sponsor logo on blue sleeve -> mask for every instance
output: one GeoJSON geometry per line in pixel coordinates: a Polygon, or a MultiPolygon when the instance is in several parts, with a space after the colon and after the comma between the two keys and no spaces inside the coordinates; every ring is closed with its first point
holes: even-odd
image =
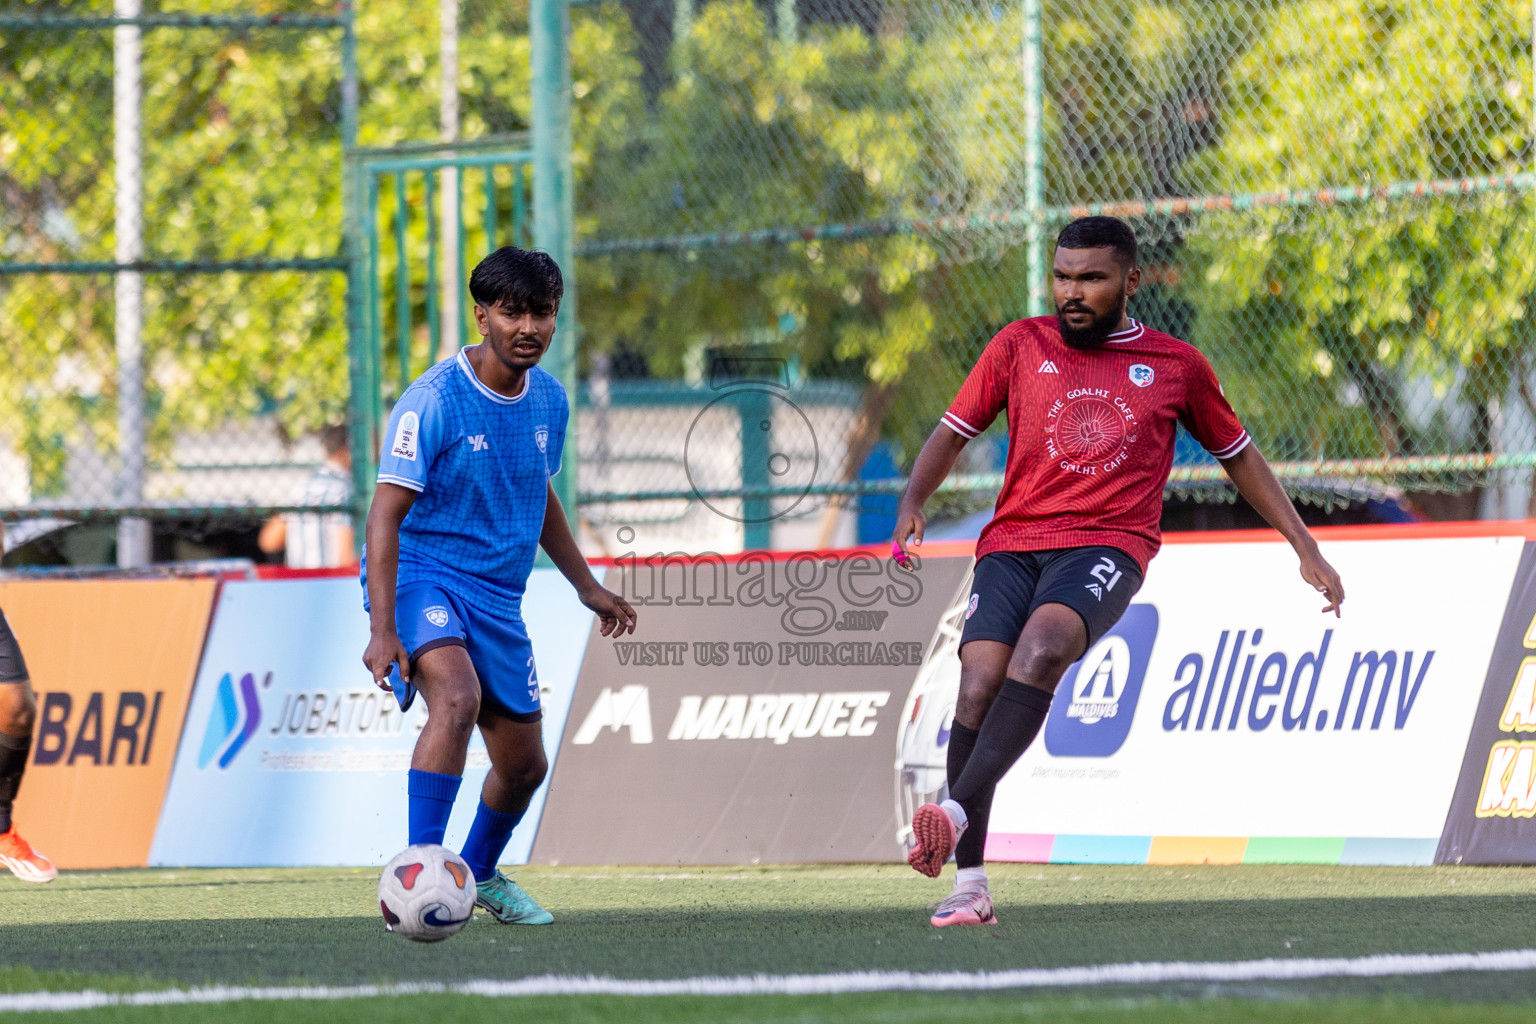
{"type": "Polygon", "coordinates": [[[418,456],[419,428],[419,418],[416,412],[408,410],[402,414],[398,424],[396,436],[390,452],[393,457],[410,461],[416,461],[418,456]]]}
{"type": "Polygon", "coordinates": [[[1119,750],[1127,737],[1139,699],[1158,628],[1159,616],[1152,604],[1133,604],[1112,630],[1099,640],[1064,676],[1058,688],[1045,727],[1046,750],[1055,757],[1107,757],[1119,750]]]}

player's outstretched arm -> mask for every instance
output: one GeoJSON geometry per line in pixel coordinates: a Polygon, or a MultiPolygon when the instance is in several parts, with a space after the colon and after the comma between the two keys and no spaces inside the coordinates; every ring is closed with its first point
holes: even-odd
{"type": "Polygon", "coordinates": [[[398,636],[395,615],[400,526],[415,501],[418,492],[396,484],[378,483],[365,524],[368,565],[367,581],[370,619],[370,639],[362,659],[373,675],[375,685],[387,691],[392,689],[388,681],[391,664],[398,664],[402,679],[410,680],[409,658],[398,636]]]}
{"type": "Polygon", "coordinates": [[[1322,556],[1315,540],[1307,529],[1264,458],[1252,442],[1234,456],[1222,461],[1223,468],[1244,498],[1279,532],[1290,542],[1300,558],[1300,571],[1303,578],[1331,602],[1321,610],[1338,616],[1345,596],[1340,576],[1322,556]]]}
{"type": "Polygon", "coordinates": [[[893,555],[904,570],[913,571],[908,559],[907,544],[920,547],[926,523],[923,507],[951,471],[968,439],[942,423],[935,429],[919,454],[897,510],[897,521],[893,539],[893,555]]]}
{"type": "Polygon", "coordinates": [[[624,599],[601,586],[591,572],[570,529],[561,503],[551,483],[547,490],[546,512],[540,538],[540,545],[562,574],[574,587],[581,602],[600,617],[600,634],[617,638],[627,632],[634,634],[637,623],[637,613],[624,599]]]}

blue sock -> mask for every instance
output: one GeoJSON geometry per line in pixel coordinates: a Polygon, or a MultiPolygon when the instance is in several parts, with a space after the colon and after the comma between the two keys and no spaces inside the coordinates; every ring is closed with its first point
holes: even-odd
{"type": "Polygon", "coordinates": [[[462,780],[457,776],[411,769],[408,775],[408,822],[409,844],[442,844],[453,805],[462,780]]]}
{"type": "Polygon", "coordinates": [[[498,861],[509,841],[514,828],[522,820],[525,811],[512,814],[499,812],[489,807],[483,801],[478,804],[477,813],[461,854],[478,882],[491,878],[496,870],[498,861]]]}

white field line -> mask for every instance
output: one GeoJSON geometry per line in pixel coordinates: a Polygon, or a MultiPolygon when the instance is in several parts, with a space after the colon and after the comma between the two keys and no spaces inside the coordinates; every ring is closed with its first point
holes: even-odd
{"type": "Polygon", "coordinates": [[[336,1000],[423,994],[456,994],[489,997],[566,996],[571,995],[674,996],[827,995],[884,991],[972,991],[1077,986],[1428,975],[1458,972],[1504,972],[1536,969],[1536,948],[1470,953],[1434,954],[1381,954],[1351,958],[1297,958],[1220,962],[1152,962],[973,972],[931,972],[883,971],[663,979],[628,979],[547,975],[520,979],[360,986],[212,987],[120,993],[93,991],[0,994],[0,1012],[64,1011],[109,1007],[196,1005],[249,1001],[336,1000]]]}

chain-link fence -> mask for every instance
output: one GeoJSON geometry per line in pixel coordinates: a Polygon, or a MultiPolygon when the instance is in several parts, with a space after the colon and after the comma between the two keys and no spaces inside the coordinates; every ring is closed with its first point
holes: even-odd
{"type": "MultiPolygon", "coordinates": [[[[693,3],[636,0],[577,9],[578,208],[585,364],[610,429],[583,431],[582,490],[595,500],[645,490],[656,502],[591,501],[585,511],[596,522],[702,534],[701,503],[683,500],[699,473],[679,440],[709,400],[711,354],[747,349],[784,358],[791,378],[782,397],[807,413],[820,461],[801,479],[806,423],[782,412],[768,426],[795,468],[754,473],[746,419],[713,425],[712,485],[759,486],[786,537],[816,540],[836,535],[827,505],[890,503],[889,496],[842,499],[819,492],[886,490],[911,460],[989,337],[1011,318],[1049,311],[1045,265],[1055,229],[1081,212],[1111,212],[1131,220],[1145,245],[1146,281],[1131,314],[1193,342],[1211,357],[1251,431],[1298,496],[1324,503],[1404,490],[1421,505],[1476,515],[1480,506],[1424,492],[1480,494],[1483,514],[1525,515],[1536,443],[1530,372],[1536,240],[1533,233],[1531,6],[1498,0],[1239,2],[876,0],[693,3]],[[657,378],[693,386],[661,401],[657,378]],[[605,56],[580,74],[582,50],[605,56]],[[814,529],[793,531],[788,524],[805,512],[814,529]],[[818,388],[815,415],[798,395],[818,388]]],[[[957,507],[978,507],[996,492],[1001,427],[970,452],[957,507]]],[[[1179,497],[1226,497],[1216,464],[1182,444],[1173,484],[1179,497]]]]}
{"type": "MultiPolygon", "coordinates": [[[[199,553],[151,543],[153,521],[180,520],[182,538],[207,536],[240,519],[254,523],[280,509],[347,509],[347,487],[316,488],[315,477],[337,446],[324,440],[322,429],[346,423],[348,399],[341,175],[344,145],[355,128],[356,91],[344,88],[349,14],[328,3],[189,4],[173,12],[140,7],[139,2],[28,3],[0,1],[0,400],[0,515],[119,521],[116,557],[126,564],[199,553]]],[[[78,559],[110,560],[110,540],[78,559]]]]}
{"type": "MultiPolygon", "coordinates": [[[[1009,319],[1049,311],[1046,268],[1053,231],[1079,212],[1114,212],[1132,221],[1145,245],[1146,281],[1131,314],[1196,343],[1212,358],[1245,422],[1298,496],[1325,503],[1393,492],[1461,514],[1525,514],[1536,453],[1536,387],[1531,380],[1536,228],[1530,7],[1496,0],[1038,4],[1037,0],[625,0],[572,7],[573,136],[581,326],[577,472],[589,534],[611,550],[837,543],[889,515],[900,478],[989,337],[1009,319]]],[[[342,170],[348,123],[346,7],[300,0],[210,0],[118,18],[133,2],[0,3],[0,514],[259,516],[292,503],[323,454],[316,431],[348,414],[342,170]],[[115,123],[126,109],[116,48],[125,28],[138,30],[139,201],[127,205],[115,123]],[[136,343],[121,330],[125,280],[143,290],[136,343]]],[[[357,142],[375,149],[442,135],[440,5],[369,0],[357,9],[357,142]]],[[[457,137],[511,137],[529,127],[531,84],[527,3],[463,0],[458,11],[457,137]]],[[[420,369],[451,338],[427,260],[412,261],[405,289],[379,305],[380,364],[420,369]]],[[[982,508],[996,489],[1005,439],[997,427],[969,447],[948,510],[982,508]]],[[[1182,444],[1172,486],[1178,498],[1225,498],[1217,466],[1182,444]]],[[[423,178],[408,188],[413,240],[432,201],[423,178]]],[[[383,217],[380,274],[390,278],[393,222],[383,217]]],[[[516,220],[509,177],[497,215],[516,220]]]]}

